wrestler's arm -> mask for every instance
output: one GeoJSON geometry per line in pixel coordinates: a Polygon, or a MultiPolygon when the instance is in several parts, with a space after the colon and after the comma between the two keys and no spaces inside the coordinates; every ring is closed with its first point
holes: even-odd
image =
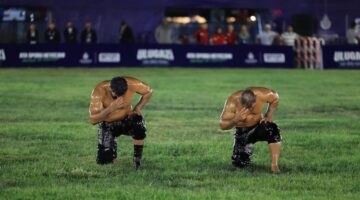
{"type": "Polygon", "coordinates": [[[264,88],[262,92],[262,97],[269,105],[267,110],[265,114],[263,120],[262,118],[261,122],[272,122],[272,118],[273,114],[277,108],[277,107],[279,103],[279,98],[280,100],[278,93],[275,91],[270,89],[266,89],[264,88]]]}
{"type": "Polygon", "coordinates": [[[102,101],[102,100],[104,93],[101,89],[97,88],[95,88],[92,93],[91,95],[91,99],[89,109],[90,119],[90,123],[94,125],[95,124],[101,121],[106,118],[106,116],[110,114],[111,112],[110,107],[104,108],[102,101]]]}
{"type": "Polygon", "coordinates": [[[234,127],[235,125],[234,119],[235,117],[236,109],[236,105],[232,97],[229,97],[226,101],[222,112],[220,118],[220,128],[223,130],[228,130],[234,127]]]}
{"type": "Polygon", "coordinates": [[[123,99],[119,98],[111,103],[108,107],[104,108],[102,100],[103,100],[104,95],[104,91],[98,88],[95,88],[92,93],[91,98],[90,106],[89,109],[90,119],[90,123],[94,125],[102,121],[106,121],[106,120],[110,114],[115,113],[120,109],[127,106],[128,105],[123,102],[123,99]]]}
{"type": "Polygon", "coordinates": [[[153,92],[149,85],[141,81],[134,78],[130,78],[129,80],[130,84],[133,86],[135,92],[141,95],[141,97],[137,104],[135,106],[133,110],[133,112],[138,114],[141,115],[141,110],[150,99],[152,96],[153,92]]]}

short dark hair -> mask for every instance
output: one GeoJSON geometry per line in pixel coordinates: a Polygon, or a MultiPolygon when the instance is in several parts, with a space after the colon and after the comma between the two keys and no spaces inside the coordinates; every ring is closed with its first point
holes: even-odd
{"type": "Polygon", "coordinates": [[[110,82],[110,87],[112,91],[113,92],[114,92],[116,96],[120,96],[124,95],[128,88],[127,82],[126,82],[125,78],[121,77],[114,77],[110,82]]]}
{"type": "Polygon", "coordinates": [[[240,97],[240,101],[242,105],[246,108],[251,108],[253,104],[256,100],[256,96],[252,90],[248,89],[247,89],[243,91],[242,92],[240,97]]]}

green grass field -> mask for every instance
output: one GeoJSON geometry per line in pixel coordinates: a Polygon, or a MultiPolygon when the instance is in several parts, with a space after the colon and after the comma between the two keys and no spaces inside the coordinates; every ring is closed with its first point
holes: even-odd
{"type": "Polygon", "coordinates": [[[145,69],[0,69],[0,199],[194,199],[340,199],[360,199],[360,71],[304,71],[300,70],[193,69],[178,68],[168,69],[151,68],[145,69]],[[132,162],[132,148],[131,138],[123,136],[118,139],[118,159],[112,165],[100,166],[95,163],[97,140],[97,128],[88,124],[88,109],[90,94],[97,82],[111,78],[116,75],[126,75],[136,77],[150,84],[154,90],[154,96],[143,111],[147,121],[148,135],[144,152],[143,167],[141,171],[135,171],[132,162]],[[233,168],[230,161],[233,140],[232,131],[221,132],[218,127],[218,119],[225,100],[232,92],[248,86],[263,86],[275,89],[280,95],[280,104],[274,118],[281,128],[283,137],[283,148],[280,164],[282,174],[270,174],[270,154],[266,143],[255,143],[252,167],[242,170],[233,168]]]}

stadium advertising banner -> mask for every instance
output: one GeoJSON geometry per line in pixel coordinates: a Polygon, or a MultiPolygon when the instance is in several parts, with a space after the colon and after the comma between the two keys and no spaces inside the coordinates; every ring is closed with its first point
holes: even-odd
{"type": "Polygon", "coordinates": [[[87,45],[68,45],[62,44],[60,45],[0,45],[0,66],[5,67],[24,67],[28,66],[35,67],[39,66],[52,67],[96,67],[107,66],[111,67],[122,66],[170,66],[193,67],[268,67],[293,68],[294,54],[292,48],[281,46],[232,46],[206,46],[184,45],[119,45],[109,44],[87,45]]]}
{"type": "Polygon", "coordinates": [[[332,46],[324,46],[322,47],[323,51],[323,58],[324,68],[333,69],[360,69],[360,46],[339,46],[336,45],[332,46]]]}

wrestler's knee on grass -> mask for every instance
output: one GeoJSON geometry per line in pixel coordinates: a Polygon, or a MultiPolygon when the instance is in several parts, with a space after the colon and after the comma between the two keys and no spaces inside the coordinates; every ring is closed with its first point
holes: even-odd
{"type": "Polygon", "coordinates": [[[114,149],[106,148],[102,145],[98,144],[98,149],[96,162],[99,164],[107,164],[112,163],[114,159],[115,159],[117,155],[116,154],[116,150],[114,149]]]}

